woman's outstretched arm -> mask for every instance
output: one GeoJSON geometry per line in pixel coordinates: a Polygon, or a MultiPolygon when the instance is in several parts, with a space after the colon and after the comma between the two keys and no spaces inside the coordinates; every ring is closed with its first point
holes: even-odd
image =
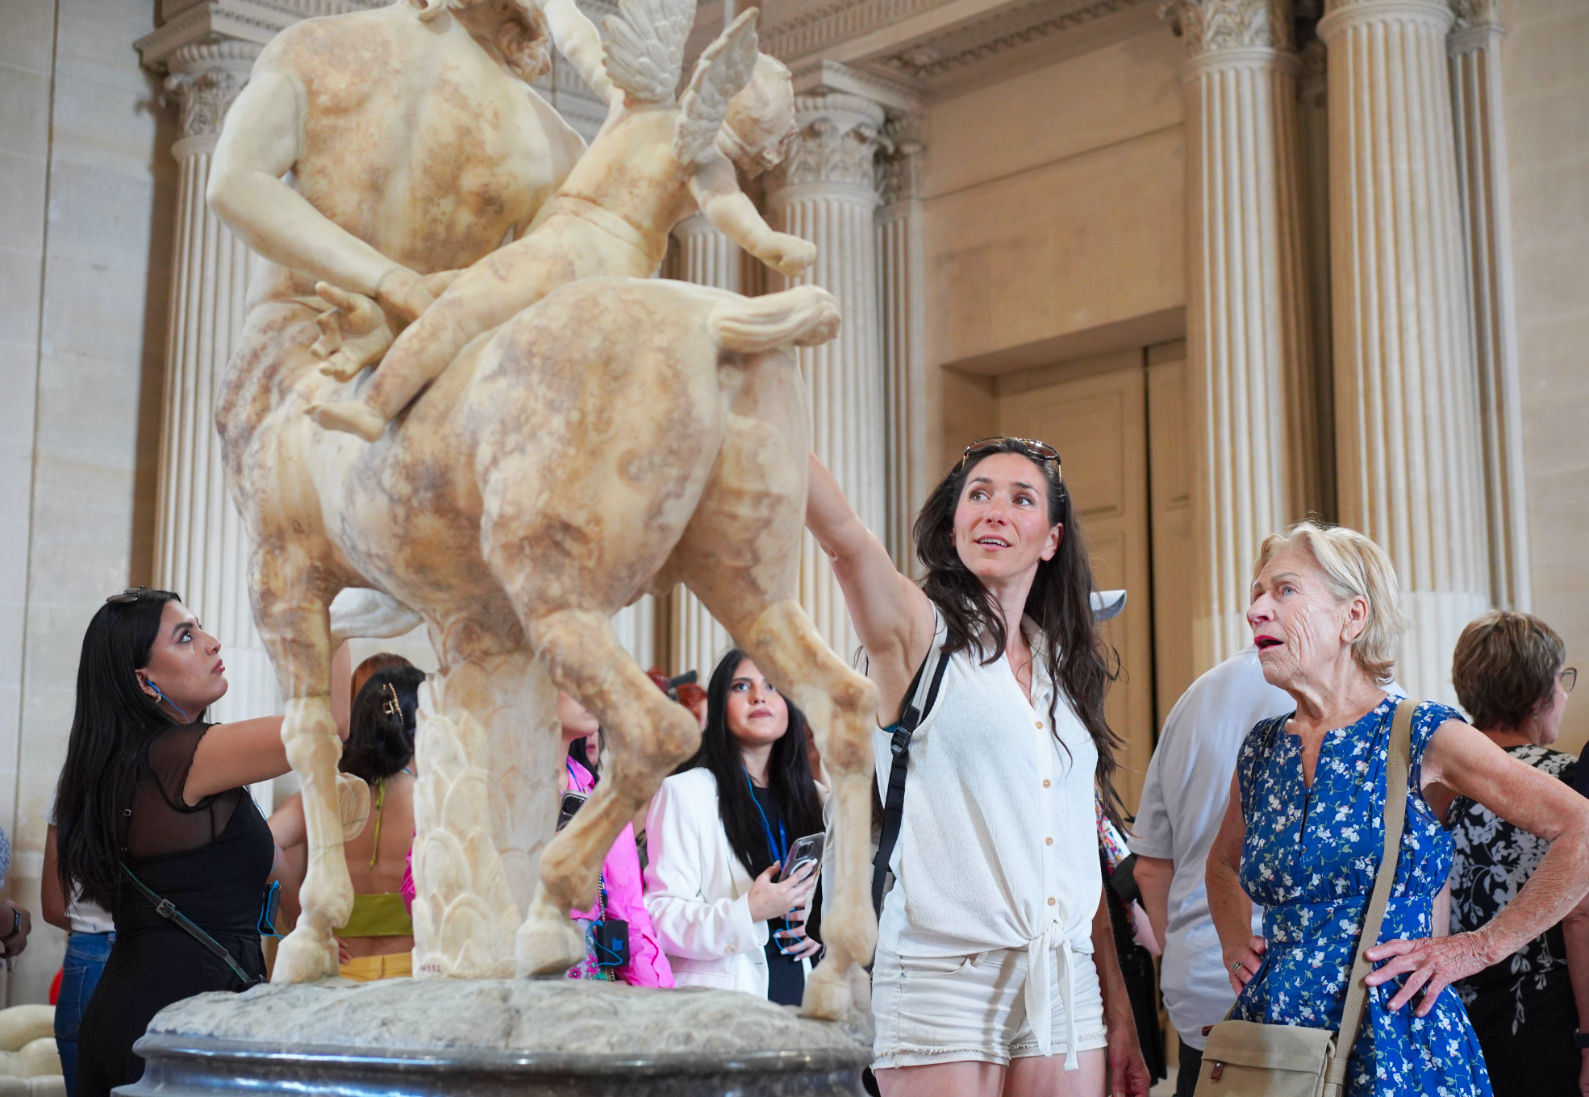
{"type": "Polygon", "coordinates": [[[809,459],[809,488],[806,525],[831,561],[856,632],[869,657],[872,677],[882,692],[881,714],[885,719],[897,711],[909,682],[931,647],[934,627],[931,603],[918,586],[898,571],[881,541],[863,524],[830,472],[813,453],[809,459]]]}

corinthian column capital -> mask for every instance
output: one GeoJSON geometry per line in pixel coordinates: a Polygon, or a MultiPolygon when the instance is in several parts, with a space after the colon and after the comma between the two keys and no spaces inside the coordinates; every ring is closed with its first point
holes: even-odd
{"type": "Polygon", "coordinates": [[[885,116],[882,106],[856,95],[828,93],[796,96],[797,136],[786,159],[769,178],[769,193],[804,184],[835,185],[861,189],[875,194],[878,178],[878,154],[884,147],[883,133],[885,116]]]}
{"type": "Polygon", "coordinates": [[[190,139],[207,139],[210,143],[218,136],[225,113],[247,82],[249,70],[261,50],[257,45],[239,41],[222,41],[184,46],[170,57],[170,74],[163,83],[179,107],[180,127],[177,155],[182,156],[181,143],[190,139]]]}
{"type": "Polygon", "coordinates": [[[1495,24],[1499,24],[1499,0],[1450,0],[1450,5],[1454,18],[1454,29],[1495,24]]]}
{"type": "Polygon", "coordinates": [[[1216,51],[1258,48],[1289,50],[1293,48],[1293,37],[1288,0],[1173,0],[1164,10],[1185,43],[1188,56],[1194,58],[1216,51]]]}
{"type": "Polygon", "coordinates": [[[1346,25],[1388,21],[1423,22],[1442,30],[1449,29],[1453,14],[1450,0],[1326,0],[1324,17],[1319,26],[1319,35],[1328,42],[1346,25]]]}
{"type": "Polygon", "coordinates": [[[897,202],[921,197],[923,158],[925,150],[924,137],[924,119],[917,113],[901,113],[888,116],[883,128],[883,152],[878,161],[879,173],[879,187],[882,203],[887,207],[897,202]]]}

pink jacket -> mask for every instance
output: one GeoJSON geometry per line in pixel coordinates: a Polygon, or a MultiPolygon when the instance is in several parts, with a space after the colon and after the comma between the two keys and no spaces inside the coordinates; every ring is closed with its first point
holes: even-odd
{"type": "MultiPolygon", "coordinates": [[[[608,910],[613,916],[628,922],[630,961],[618,974],[622,980],[634,986],[674,987],[674,980],[670,965],[658,942],[656,932],[643,900],[643,881],[632,825],[626,825],[610,850],[603,864],[603,877],[607,891],[608,910]]],[[[573,790],[588,793],[595,785],[594,779],[587,769],[570,759],[568,763],[573,790]]],[[[412,874],[412,848],[401,884],[405,905],[411,907],[416,892],[412,874]]],[[[570,917],[589,920],[591,912],[572,911],[570,917]]]]}
{"type": "MultiPolygon", "coordinates": [[[[603,880],[606,886],[608,914],[628,923],[630,960],[618,973],[621,980],[635,986],[673,987],[674,981],[669,961],[659,945],[655,929],[643,900],[643,880],[632,825],[626,825],[603,862],[603,880]]],[[[570,758],[568,766],[572,781],[571,791],[589,793],[595,785],[594,777],[582,766],[570,758]]],[[[590,920],[595,912],[572,911],[571,917],[590,920]]]]}

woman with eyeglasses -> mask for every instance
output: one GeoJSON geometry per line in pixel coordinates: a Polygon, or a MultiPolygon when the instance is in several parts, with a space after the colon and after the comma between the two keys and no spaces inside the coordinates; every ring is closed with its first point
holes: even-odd
{"type": "MultiPolygon", "coordinates": [[[[1113,814],[1117,740],[1104,719],[1104,696],[1115,670],[1094,626],[1090,562],[1054,448],[1036,440],[996,436],[973,443],[930,495],[915,522],[916,554],[926,576],[919,584],[896,570],[888,552],[848,504],[830,473],[813,456],[807,523],[831,561],[882,698],[880,717],[895,720],[915,679],[934,653],[945,666],[939,693],[911,739],[901,829],[889,865],[896,881],[883,902],[873,977],[874,1071],[882,1095],[1050,1095],[1093,1097],[1105,1093],[1145,1095],[1149,1085],[1101,894],[1094,789],[1113,814]]],[[[886,786],[893,761],[888,730],[874,736],[879,786],[886,786]]]]}
{"type": "Polygon", "coordinates": [[[803,717],[739,650],[731,650],[718,664],[707,687],[707,718],[698,754],[663,782],[651,805],[647,825],[651,860],[645,871],[645,904],[672,969],[674,985],[740,990],[786,1005],[799,1006],[811,960],[821,949],[815,927],[805,924],[818,876],[814,865],[797,868],[790,863],[790,852],[801,837],[824,832],[822,796],[807,763],[803,717]]]}
{"type": "MultiPolygon", "coordinates": [[[[1589,1083],[1589,1049],[1573,1039],[1582,1026],[1573,985],[1585,988],[1585,1022],[1589,1022],[1589,912],[1579,909],[1505,958],[1455,984],[1480,1043],[1496,1097],[1541,1093],[1572,1093],[1589,1083]]],[[[1452,677],[1460,703],[1480,731],[1513,758],[1571,785],[1579,763],[1575,756],[1549,748],[1557,738],[1576,670],[1565,666],[1565,648],[1559,635],[1540,619],[1524,612],[1491,611],[1465,627],[1454,650],[1452,677]]],[[[1454,841],[1450,927],[1453,934],[1476,930],[1493,920],[1516,896],[1548,851],[1550,844],[1470,799],[1458,798],[1446,816],[1454,841]]]]}
{"type": "Polygon", "coordinates": [[[56,800],[59,875],[62,895],[78,895],[113,912],[116,938],[97,988],[82,1017],[78,1038],[78,1097],[100,1097],[141,1077],[144,1062],[131,1049],[157,1011],[175,1001],[206,991],[243,989],[265,977],[258,920],[275,853],[271,833],[245,786],[288,772],[279,716],[212,726],[204,711],[228,690],[219,643],[173,592],[137,588],[109,598],[93,617],[84,636],[78,669],[75,712],[56,800]],[[175,906],[168,918],[159,909],[162,899],[175,906]]]}

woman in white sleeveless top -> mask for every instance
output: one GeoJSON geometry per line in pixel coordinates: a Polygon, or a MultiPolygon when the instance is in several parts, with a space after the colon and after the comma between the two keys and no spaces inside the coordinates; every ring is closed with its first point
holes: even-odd
{"type": "MultiPolygon", "coordinates": [[[[913,677],[935,649],[948,657],[938,699],[912,739],[901,832],[889,865],[897,882],[884,901],[873,977],[874,1069],[883,1097],[998,1095],[1096,1097],[1108,1093],[1144,1097],[1149,1085],[1101,896],[1094,789],[1110,804],[1117,740],[1105,723],[1102,701],[1113,672],[1092,620],[1090,567],[1055,451],[1044,443],[1000,436],[973,443],[925,503],[913,531],[926,577],[920,586],[898,572],[880,541],[863,525],[826,469],[813,458],[807,524],[830,557],[889,719],[898,714],[913,677]]],[[[880,729],[874,738],[880,787],[887,784],[890,735],[880,729]]]]}

